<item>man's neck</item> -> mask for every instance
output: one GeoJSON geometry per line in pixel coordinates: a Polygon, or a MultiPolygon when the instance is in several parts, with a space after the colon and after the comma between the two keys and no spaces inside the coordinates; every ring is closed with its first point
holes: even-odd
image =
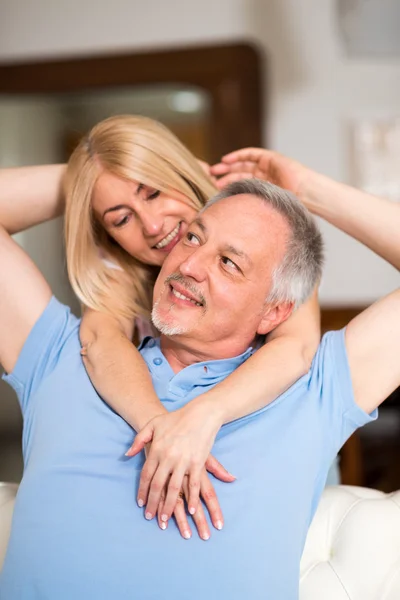
{"type": "Polygon", "coordinates": [[[204,344],[204,348],[199,344],[180,336],[168,337],[161,334],[160,341],[160,347],[162,352],[172,369],[176,373],[193,364],[200,362],[219,360],[232,358],[237,356],[246,351],[251,342],[244,348],[243,343],[231,344],[225,342],[204,344]]]}

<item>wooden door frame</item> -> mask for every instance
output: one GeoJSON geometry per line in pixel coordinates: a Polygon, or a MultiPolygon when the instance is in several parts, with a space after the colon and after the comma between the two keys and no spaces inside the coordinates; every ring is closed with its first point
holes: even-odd
{"type": "Polygon", "coordinates": [[[262,75],[264,67],[260,53],[254,45],[243,43],[185,48],[126,54],[52,60],[11,64],[0,64],[0,94],[40,94],[87,91],[100,88],[169,83],[196,86],[211,94],[211,153],[210,160],[216,161],[225,153],[242,147],[262,145],[263,113],[263,94],[262,75]]]}

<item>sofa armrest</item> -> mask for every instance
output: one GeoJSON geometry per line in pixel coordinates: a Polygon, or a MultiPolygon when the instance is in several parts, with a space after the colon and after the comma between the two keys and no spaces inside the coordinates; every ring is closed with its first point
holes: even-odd
{"type": "Polygon", "coordinates": [[[0,483],[0,570],[1,570],[3,563],[10,533],[12,517],[16,493],[19,485],[10,483],[0,483]]]}
{"type": "Polygon", "coordinates": [[[372,489],[348,486],[333,486],[325,489],[308,533],[301,564],[300,591],[300,600],[360,600],[380,599],[395,600],[400,599],[400,491],[388,494],[372,489]]]}

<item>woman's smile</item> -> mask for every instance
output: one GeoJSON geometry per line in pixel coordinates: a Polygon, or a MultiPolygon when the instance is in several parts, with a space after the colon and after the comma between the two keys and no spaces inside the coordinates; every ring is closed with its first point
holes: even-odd
{"type": "Polygon", "coordinates": [[[173,230],[169,233],[156,244],[154,245],[154,249],[161,250],[164,252],[169,253],[176,244],[181,238],[180,233],[182,222],[181,220],[173,230]]]}

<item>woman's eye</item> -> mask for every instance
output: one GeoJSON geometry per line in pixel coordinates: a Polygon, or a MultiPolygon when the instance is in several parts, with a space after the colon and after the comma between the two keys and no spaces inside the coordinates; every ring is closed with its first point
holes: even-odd
{"type": "Polygon", "coordinates": [[[221,259],[224,265],[228,266],[230,268],[237,270],[239,270],[238,266],[230,259],[227,257],[223,256],[221,259]]]}
{"type": "Polygon", "coordinates": [[[194,244],[199,245],[199,239],[197,236],[190,232],[189,231],[186,235],[186,238],[188,242],[194,244]]]}
{"type": "Polygon", "coordinates": [[[157,198],[160,194],[160,191],[158,190],[156,190],[154,191],[148,195],[148,200],[152,200],[157,198]]]}
{"type": "Polygon", "coordinates": [[[121,220],[116,223],[115,224],[114,226],[118,228],[123,226],[127,224],[129,220],[129,216],[127,214],[126,216],[121,219],[121,220]]]}

